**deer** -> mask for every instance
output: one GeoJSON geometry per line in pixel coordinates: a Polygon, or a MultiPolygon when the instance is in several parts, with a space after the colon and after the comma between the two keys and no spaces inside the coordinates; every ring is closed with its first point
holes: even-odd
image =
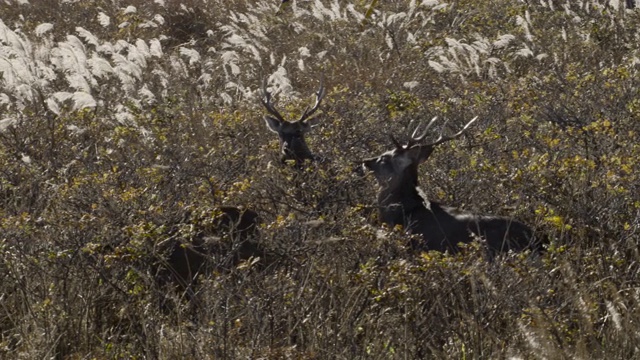
{"type": "MultiPolygon", "coordinates": [[[[252,257],[264,257],[264,252],[258,244],[261,219],[257,211],[230,206],[218,206],[209,225],[202,225],[191,239],[182,239],[177,229],[171,230],[174,234],[169,238],[168,255],[162,259],[158,279],[161,285],[170,284],[185,294],[188,300],[195,301],[198,276],[210,274],[214,271],[223,271],[235,265],[252,257]]],[[[184,217],[199,224],[201,219],[196,219],[190,214],[184,217]]]]}
{"type": "Polygon", "coordinates": [[[542,251],[542,237],[535,235],[532,229],[523,223],[507,217],[466,213],[427,199],[418,182],[418,167],[428,159],[437,146],[462,136],[479,117],[474,117],[458,132],[449,136],[443,136],[444,126],[435,142],[425,143],[423,141],[437,117],[434,117],[420,134],[421,123],[415,128],[407,144],[402,144],[391,135],[394,148],[376,157],[361,160],[363,168],[373,173],[379,186],[377,204],[380,221],[392,228],[399,225],[410,234],[421,235],[422,239],[409,242],[412,249],[422,251],[434,251],[454,253],[460,251],[458,243],[467,243],[479,238],[484,239],[487,245],[488,254],[490,258],[501,252],[531,250],[536,253],[542,251]]]}
{"type": "Polygon", "coordinates": [[[294,121],[287,121],[276,109],[272,101],[272,95],[267,89],[267,79],[264,79],[262,86],[262,96],[260,100],[262,104],[270,115],[263,116],[269,130],[277,134],[280,142],[281,162],[293,161],[296,166],[300,167],[306,160],[315,161],[321,160],[321,158],[315,155],[310,151],[305,139],[305,134],[318,124],[317,117],[312,117],[319,107],[326,93],[323,78],[321,80],[319,89],[315,93],[316,101],[312,108],[307,107],[298,120],[294,121]]]}

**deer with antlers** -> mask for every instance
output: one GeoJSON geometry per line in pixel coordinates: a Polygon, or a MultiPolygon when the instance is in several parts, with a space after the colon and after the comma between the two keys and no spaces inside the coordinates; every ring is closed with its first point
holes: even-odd
{"type": "Polygon", "coordinates": [[[287,161],[293,161],[298,167],[307,160],[314,161],[319,159],[309,149],[305,139],[305,134],[311,130],[317,123],[317,118],[312,118],[312,116],[318,109],[325,94],[323,79],[321,79],[320,87],[316,92],[316,101],[312,108],[307,107],[299,119],[291,122],[286,120],[275,108],[272,102],[272,95],[267,89],[267,79],[264,79],[262,87],[262,95],[261,102],[270,115],[266,115],[264,119],[269,129],[278,134],[280,142],[281,154],[281,160],[283,163],[287,161]]]}
{"type": "Polygon", "coordinates": [[[436,141],[429,143],[422,143],[429,129],[437,118],[433,118],[419,135],[420,124],[414,131],[408,143],[402,144],[392,137],[395,148],[377,157],[363,160],[364,168],[372,171],[380,187],[378,194],[378,205],[380,221],[392,227],[400,225],[410,233],[422,235],[422,241],[410,243],[413,248],[419,250],[431,250],[457,252],[459,243],[468,243],[477,238],[486,240],[490,257],[499,252],[512,250],[519,251],[530,249],[536,252],[542,250],[542,242],[527,225],[510,218],[462,213],[453,208],[445,206],[427,199],[418,185],[418,166],[430,157],[436,146],[459,137],[477,120],[476,116],[458,132],[450,136],[443,136],[442,131],[436,141]]]}

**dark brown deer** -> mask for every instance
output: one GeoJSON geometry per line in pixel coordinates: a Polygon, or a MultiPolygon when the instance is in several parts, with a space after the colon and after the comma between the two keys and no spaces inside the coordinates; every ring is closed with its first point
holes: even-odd
{"type": "Polygon", "coordinates": [[[291,122],[286,120],[275,108],[272,102],[272,95],[267,89],[267,79],[263,81],[261,102],[270,115],[266,115],[264,119],[269,129],[278,134],[280,142],[281,154],[281,160],[283,163],[287,161],[292,161],[298,166],[302,165],[306,160],[314,161],[320,159],[310,151],[305,139],[305,134],[311,130],[317,123],[317,118],[312,118],[312,116],[318,109],[325,94],[323,79],[321,79],[320,87],[315,94],[316,98],[315,105],[311,108],[307,107],[299,119],[291,122]]]}
{"type": "Polygon", "coordinates": [[[456,134],[449,136],[440,135],[438,139],[431,143],[422,143],[429,129],[436,119],[431,120],[422,133],[418,135],[419,125],[414,131],[408,143],[403,145],[392,137],[395,148],[377,157],[363,160],[363,166],[373,172],[380,187],[378,195],[379,220],[391,227],[400,225],[410,233],[422,235],[422,241],[410,244],[417,250],[431,250],[455,252],[459,250],[457,243],[467,243],[479,237],[486,241],[490,256],[507,250],[521,251],[527,249],[541,251],[541,242],[529,227],[518,221],[503,217],[463,213],[456,210],[428,200],[418,185],[418,166],[429,157],[437,145],[458,138],[476,121],[477,117],[470,121],[456,134]]]}
{"type": "MultiPolygon", "coordinates": [[[[178,230],[174,230],[175,234],[172,238],[168,256],[162,265],[159,279],[162,284],[172,284],[185,293],[187,298],[193,299],[198,276],[216,271],[222,271],[252,257],[262,257],[265,255],[258,244],[260,217],[255,211],[228,206],[222,206],[217,208],[212,222],[208,225],[195,225],[201,227],[191,239],[182,240],[178,230]]],[[[199,223],[201,219],[193,219],[193,216],[189,215],[189,220],[199,223]]]]}

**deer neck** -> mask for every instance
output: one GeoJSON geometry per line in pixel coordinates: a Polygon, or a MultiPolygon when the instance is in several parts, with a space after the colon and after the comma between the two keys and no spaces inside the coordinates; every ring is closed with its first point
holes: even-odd
{"type": "MultiPolygon", "coordinates": [[[[310,160],[314,160],[314,156],[309,149],[305,142],[301,141],[292,141],[288,149],[284,152],[283,156],[283,160],[291,159],[297,162],[303,162],[308,159],[310,160]]],[[[284,144],[282,148],[285,148],[284,144]]]]}
{"type": "Polygon", "coordinates": [[[404,225],[405,221],[410,215],[413,212],[420,208],[425,208],[425,203],[429,202],[423,197],[422,192],[418,186],[417,180],[409,182],[399,182],[399,186],[382,188],[378,195],[378,202],[380,217],[381,221],[391,226],[399,225],[404,225]]]}

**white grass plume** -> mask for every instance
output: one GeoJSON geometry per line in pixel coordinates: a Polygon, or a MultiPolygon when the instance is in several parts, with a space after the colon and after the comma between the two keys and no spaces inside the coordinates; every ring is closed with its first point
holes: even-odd
{"type": "Polygon", "coordinates": [[[50,23],[42,23],[36,27],[34,31],[37,36],[41,37],[46,34],[50,32],[54,27],[54,25],[50,23]]]}
{"type": "Polygon", "coordinates": [[[200,62],[201,58],[200,54],[197,50],[184,47],[180,47],[179,50],[180,54],[188,59],[190,67],[200,62]]]}
{"type": "Polygon", "coordinates": [[[97,16],[98,23],[103,27],[107,27],[109,26],[111,21],[109,16],[102,12],[100,12],[97,16]]]}

